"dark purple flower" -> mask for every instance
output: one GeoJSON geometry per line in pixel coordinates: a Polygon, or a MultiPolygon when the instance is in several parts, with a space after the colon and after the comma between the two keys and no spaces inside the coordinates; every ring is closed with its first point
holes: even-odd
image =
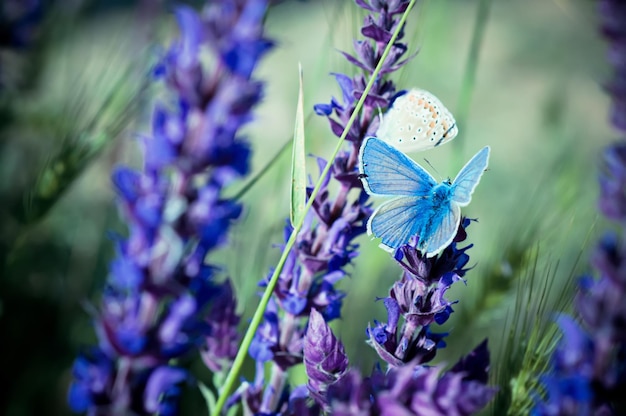
{"type": "Polygon", "coordinates": [[[329,387],[327,397],[333,415],[435,415],[472,415],[484,408],[496,391],[479,381],[464,378],[464,373],[442,372],[440,368],[416,365],[412,363],[402,367],[392,368],[385,374],[376,368],[371,377],[363,379],[356,371],[352,370],[337,382],[329,387]]]}
{"type": "Polygon", "coordinates": [[[249,349],[250,356],[258,362],[262,363],[273,360],[282,368],[286,369],[302,361],[302,338],[303,328],[298,327],[293,329],[298,332],[298,336],[291,338],[287,344],[283,339],[282,333],[283,329],[280,324],[277,305],[273,299],[271,299],[264,313],[264,320],[259,327],[249,349]]]}
{"type": "Polygon", "coordinates": [[[437,256],[428,258],[416,249],[417,240],[414,236],[408,244],[401,247],[395,252],[395,258],[404,271],[401,280],[395,282],[391,287],[389,297],[383,299],[388,315],[387,324],[376,323],[368,328],[368,344],[373,347],[382,359],[392,366],[402,366],[409,362],[426,363],[435,357],[437,349],[445,346],[443,340],[447,334],[433,333],[430,328],[433,323],[442,324],[446,322],[452,312],[452,302],[446,300],[444,295],[454,282],[461,280],[467,271],[465,267],[470,259],[466,252],[472,245],[461,248],[457,247],[458,243],[464,241],[467,235],[465,229],[471,222],[465,218],[461,223],[454,242],[437,256]]]}
{"type": "Polygon", "coordinates": [[[205,365],[214,372],[222,372],[233,361],[238,349],[240,337],[237,327],[240,320],[240,316],[236,314],[236,300],[231,283],[228,280],[221,285],[220,290],[211,306],[207,319],[210,334],[206,339],[206,343],[202,349],[201,354],[205,365]]]}
{"type": "Polygon", "coordinates": [[[171,104],[155,104],[151,136],[143,138],[144,166],[139,172],[120,167],[112,178],[119,195],[119,205],[129,227],[129,237],[119,239],[116,258],[111,262],[110,276],[95,323],[100,346],[76,359],[74,380],[70,389],[70,403],[74,409],[92,414],[176,414],[182,382],[191,378],[186,370],[172,365],[173,360],[179,360],[202,349],[205,362],[214,371],[221,371],[232,358],[237,341],[234,297],[229,282],[216,287],[212,280],[215,268],[204,263],[208,253],[225,243],[230,225],[241,213],[241,205],[222,196],[223,187],[248,172],[250,150],[238,130],[252,118],[251,110],[261,99],[262,84],[250,78],[252,68],[272,43],[262,38],[265,0],[227,0],[209,3],[201,15],[186,6],[176,10],[181,35],[154,71],[169,87],[171,104]],[[200,49],[212,48],[215,62],[207,67],[199,58],[200,49]]]}
{"type": "Polygon", "coordinates": [[[622,221],[626,220],[626,143],[617,143],[606,148],[603,154],[603,160],[602,173],[600,177],[600,196],[598,205],[602,213],[609,218],[618,221],[622,221]]]}
{"type": "Polygon", "coordinates": [[[613,80],[608,86],[608,90],[613,99],[612,118],[613,125],[622,132],[626,132],[626,22],[626,4],[621,0],[599,0],[598,4],[601,20],[601,29],[609,43],[609,52],[608,59],[610,64],[614,67],[615,75],[613,80]]]}
{"type": "Polygon", "coordinates": [[[461,358],[449,371],[455,373],[462,373],[464,376],[464,380],[472,380],[487,384],[489,376],[488,372],[490,365],[490,360],[488,348],[488,342],[486,338],[482,343],[477,346],[471,353],[466,356],[461,358]]]}
{"type": "Polygon", "coordinates": [[[310,315],[309,324],[305,335],[304,344],[304,362],[305,368],[308,378],[308,382],[307,386],[312,397],[321,405],[328,405],[325,401],[325,393],[329,385],[333,384],[343,376],[347,369],[348,363],[348,359],[344,350],[343,344],[336,338],[320,313],[313,309],[310,315]]]}

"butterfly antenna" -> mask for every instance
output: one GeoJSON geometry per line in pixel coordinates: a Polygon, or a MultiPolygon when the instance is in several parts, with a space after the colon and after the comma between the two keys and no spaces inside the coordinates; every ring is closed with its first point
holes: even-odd
{"type": "Polygon", "coordinates": [[[441,180],[442,176],[440,174],[437,170],[430,162],[428,159],[424,158],[424,161],[432,168],[435,173],[439,176],[441,182],[441,180]]]}

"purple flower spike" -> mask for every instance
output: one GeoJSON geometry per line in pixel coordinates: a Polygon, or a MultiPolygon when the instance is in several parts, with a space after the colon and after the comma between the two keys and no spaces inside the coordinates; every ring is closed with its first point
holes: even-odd
{"type": "Polygon", "coordinates": [[[209,335],[206,339],[206,343],[201,353],[205,365],[214,372],[221,372],[230,366],[236,355],[238,348],[240,339],[240,335],[236,328],[240,320],[240,316],[236,314],[236,300],[232,286],[228,279],[226,282],[221,285],[220,292],[211,306],[207,321],[209,328],[209,335]]]}
{"type": "Polygon", "coordinates": [[[176,414],[183,381],[191,378],[185,369],[171,366],[174,360],[180,360],[204,347],[203,357],[208,367],[215,371],[222,371],[232,359],[237,343],[236,328],[238,321],[232,289],[229,283],[217,286],[211,281],[215,268],[205,263],[208,253],[226,242],[229,227],[242,213],[242,205],[221,195],[225,186],[248,172],[250,150],[238,131],[252,118],[251,111],[262,97],[262,84],[250,78],[252,70],[271,43],[263,38],[263,20],[266,0],[224,0],[209,3],[201,15],[188,7],[178,8],[176,12],[180,35],[154,71],[169,86],[171,102],[154,106],[151,135],[143,138],[145,166],[137,171],[122,167],[113,173],[112,179],[119,195],[119,204],[129,228],[129,238],[119,238],[116,257],[111,263],[109,280],[94,324],[99,340],[99,347],[77,358],[69,398],[72,409],[93,414],[176,414]],[[212,65],[199,57],[210,49],[214,52],[212,65]]]}
{"type": "Polygon", "coordinates": [[[381,386],[384,386],[384,376],[378,372],[371,378],[363,378],[357,370],[353,369],[346,373],[340,381],[330,386],[327,393],[327,400],[332,410],[330,413],[334,416],[349,416],[353,415],[360,416],[366,416],[378,414],[373,398],[374,389],[372,386],[372,379],[382,378],[381,386]]]}
{"type": "Polygon", "coordinates": [[[626,4],[620,0],[599,0],[599,9],[602,20],[602,25],[601,30],[609,42],[609,54],[608,59],[615,69],[615,75],[614,79],[608,86],[608,90],[613,97],[612,120],[615,127],[623,132],[626,132],[626,23],[626,4]]]}
{"type": "Polygon", "coordinates": [[[400,367],[409,362],[426,363],[435,357],[437,349],[445,346],[443,339],[446,335],[431,332],[430,327],[433,323],[442,324],[446,322],[452,312],[452,302],[446,300],[444,295],[454,282],[461,280],[467,271],[465,267],[470,258],[466,252],[472,245],[460,249],[456,246],[467,237],[465,229],[471,222],[465,218],[461,223],[455,241],[438,256],[431,258],[424,257],[416,248],[417,241],[414,237],[410,243],[399,248],[394,255],[395,259],[404,271],[401,279],[393,284],[388,298],[384,299],[389,319],[386,325],[377,325],[368,329],[368,344],[374,348],[381,358],[391,366],[400,367]],[[400,315],[403,319],[402,327],[398,327],[400,315]]]}
{"type": "Polygon", "coordinates": [[[582,321],[580,327],[573,318],[562,316],[557,320],[564,336],[552,356],[550,371],[541,377],[546,393],[544,401],[537,399],[533,415],[617,415],[626,414],[626,327],[626,251],[624,238],[626,222],[626,2],[619,0],[598,0],[601,30],[609,42],[609,62],[614,66],[615,76],[607,89],[613,101],[611,118],[613,125],[621,134],[620,141],[607,147],[604,152],[600,188],[599,209],[608,218],[618,222],[621,233],[608,233],[603,236],[593,254],[592,263],[599,277],[586,276],[580,279],[580,290],[576,297],[576,310],[582,321]]]}
{"type": "Polygon", "coordinates": [[[312,397],[322,406],[327,406],[328,404],[325,400],[325,393],[328,388],[328,386],[336,382],[345,374],[348,364],[348,359],[345,354],[343,344],[336,338],[320,313],[314,309],[310,313],[309,325],[305,336],[304,349],[304,361],[306,373],[309,378],[307,386],[312,397]]]}
{"type": "Polygon", "coordinates": [[[327,398],[332,409],[331,414],[343,416],[352,415],[394,415],[409,416],[434,415],[438,416],[451,415],[463,416],[476,414],[490,401],[496,391],[477,381],[464,379],[461,373],[446,372],[442,374],[439,368],[417,366],[413,363],[402,367],[392,369],[385,374],[375,369],[371,377],[363,379],[356,371],[352,370],[336,383],[329,387],[327,398]]]}
{"type": "Polygon", "coordinates": [[[395,414],[418,415],[426,414],[435,415],[472,415],[484,408],[494,395],[495,390],[479,382],[473,381],[463,381],[463,374],[447,372],[441,375],[439,368],[408,365],[397,369],[389,375],[389,390],[378,394],[377,401],[381,410],[381,414],[390,415],[395,414]]]}
{"type": "MultiPolygon", "coordinates": [[[[358,170],[359,150],[364,139],[378,130],[380,109],[388,108],[397,91],[394,83],[386,77],[407,62],[406,53],[409,47],[403,42],[404,32],[400,30],[399,35],[364,101],[363,109],[348,131],[346,139],[349,148],[341,150],[333,162],[328,175],[322,179],[320,191],[315,198],[294,246],[289,253],[273,293],[276,305],[281,308],[283,313],[265,315],[266,320],[258,330],[252,348],[255,360],[271,359],[273,363],[260,407],[247,409],[266,414],[277,414],[286,383],[288,367],[299,363],[295,348],[304,346],[305,365],[309,373],[311,394],[323,405],[322,394],[327,385],[335,380],[335,369],[326,368],[324,362],[307,356],[318,349],[331,347],[320,343],[321,335],[312,336],[319,330],[329,331],[325,323],[341,316],[341,307],[344,294],[335,288],[335,283],[347,275],[346,267],[360,254],[355,239],[366,232],[368,218],[372,212],[367,193],[363,189],[358,170]],[[317,323],[309,322],[306,339],[302,339],[305,333],[306,319],[318,315],[317,323]]],[[[410,0],[357,0],[357,5],[367,11],[360,33],[362,37],[354,41],[354,53],[342,53],[349,62],[362,70],[354,77],[338,73],[332,74],[339,88],[339,98],[331,98],[328,103],[314,105],[315,114],[327,117],[333,135],[341,136],[375,68],[380,62],[387,42],[398,27],[401,16],[408,6],[410,0]]],[[[390,360],[404,361],[396,356],[396,349],[405,349],[401,357],[432,356],[436,346],[441,344],[441,337],[430,333],[427,327],[420,328],[422,335],[413,340],[413,335],[399,343],[395,333],[398,320],[390,310],[390,319],[386,326],[371,328],[369,333],[381,343],[390,360]]],[[[442,296],[446,288],[441,288],[436,295],[423,300],[429,303],[430,317],[425,319],[445,320],[450,311],[442,296]]],[[[320,173],[326,166],[327,161],[317,158],[320,173]]],[[[288,239],[293,228],[287,223],[284,240],[288,239]]],[[[308,195],[312,195],[313,187],[311,183],[307,188],[308,195]]],[[[344,414],[355,414],[352,409],[347,409],[344,414]]],[[[390,298],[386,302],[391,308],[391,301],[398,302],[390,298]]],[[[261,286],[267,285],[267,278],[261,282],[261,286]]],[[[329,342],[337,342],[329,334],[329,342]]],[[[333,415],[339,411],[332,408],[333,415]]]]}

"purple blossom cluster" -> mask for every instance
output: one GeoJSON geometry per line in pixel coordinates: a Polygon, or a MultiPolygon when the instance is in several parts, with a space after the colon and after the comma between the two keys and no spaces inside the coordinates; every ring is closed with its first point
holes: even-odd
{"type": "MultiPolygon", "coordinates": [[[[386,77],[409,60],[402,29],[364,102],[363,109],[345,137],[350,147],[337,155],[317,197],[280,274],[273,296],[249,351],[256,363],[256,378],[250,382],[244,382],[230,400],[230,406],[242,401],[250,413],[269,415],[359,414],[364,415],[393,414],[474,414],[485,406],[493,396],[494,390],[486,386],[489,354],[485,343],[447,372],[423,365],[434,358],[438,346],[442,346],[444,334],[431,333],[430,324],[445,322],[453,310],[443,295],[455,281],[462,280],[469,258],[465,251],[471,247],[458,248],[456,244],[465,240],[469,219],[462,222],[455,242],[437,257],[427,259],[415,247],[415,241],[397,250],[395,258],[404,270],[403,278],[394,284],[384,303],[388,312],[388,322],[368,328],[369,343],[390,366],[387,372],[376,371],[365,379],[355,370],[350,370],[343,346],[332,332],[327,323],[339,317],[343,294],[333,286],[346,275],[345,267],[359,254],[354,239],[366,232],[366,222],[372,211],[367,202],[368,195],[363,189],[357,167],[359,150],[364,139],[375,134],[379,124],[378,111],[389,107],[398,94],[394,83],[386,77]],[[291,390],[286,382],[288,368],[304,362],[308,384],[291,390]],[[270,363],[269,378],[264,377],[265,363],[270,363]],[[331,183],[339,189],[331,197],[331,183]]],[[[409,0],[355,0],[358,5],[368,11],[361,32],[365,39],[354,41],[355,54],[342,54],[363,72],[352,77],[342,74],[333,74],[342,92],[342,100],[333,98],[329,104],[319,104],[314,107],[317,114],[328,118],[332,132],[340,138],[382,55],[408,6],[409,0]]],[[[318,157],[318,168],[323,172],[327,162],[318,157]]],[[[292,232],[288,221],[284,234],[285,242],[292,232]]],[[[259,284],[266,287],[270,274],[259,284]]]]}
{"type": "Polygon", "coordinates": [[[423,364],[432,360],[436,356],[437,348],[445,346],[444,339],[447,334],[431,333],[431,324],[441,325],[447,321],[453,311],[452,306],[453,302],[446,300],[445,294],[454,282],[462,280],[467,270],[466,266],[470,258],[466,252],[472,245],[458,249],[457,244],[463,242],[467,236],[465,229],[470,223],[470,219],[463,219],[459,226],[455,240],[437,256],[428,258],[416,249],[418,239],[414,236],[409,243],[399,248],[395,253],[395,259],[403,270],[402,278],[392,285],[389,296],[382,299],[387,311],[388,319],[386,323],[375,322],[375,326],[368,329],[368,343],[389,366],[400,367],[412,362],[423,364]]]}
{"type": "Polygon", "coordinates": [[[533,411],[534,415],[620,415],[626,413],[626,400],[623,394],[626,389],[626,303],[626,212],[626,2],[619,0],[599,0],[599,8],[603,33],[609,42],[609,60],[615,69],[615,76],[608,89],[613,101],[611,118],[614,126],[622,135],[618,141],[607,147],[603,155],[603,170],[600,180],[599,209],[607,218],[617,222],[619,231],[606,233],[599,242],[592,256],[592,264],[599,277],[584,276],[581,280],[575,304],[580,324],[570,317],[563,315],[558,320],[564,336],[553,354],[551,371],[542,377],[546,395],[545,400],[538,402],[533,411]]]}
{"type": "Polygon", "coordinates": [[[458,361],[450,370],[444,371],[439,367],[422,366],[418,358],[403,365],[391,368],[386,373],[375,367],[370,377],[364,377],[356,370],[347,370],[348,362],[341,343],[336,339],[320,314],[312,311],[305,343],[305,362],[309,379],[308,387],[318,405],[311,407],[309,414],[319,414],[318,407],[336,416],[352,415],[474,415],[488,404],[496,390],[486,386],[489,366],[489,354],[486,340],[467,356],[458,361]]]}
{"type": "MultiPolygon", "coordinates": [[[[393,83],[384,76],[400,68],[408,60],[403,58],[408,49],[401,33],[384,63],[381,75],[367,96],[361,113],[352,126],[346,139],[349,143],[349,149],[342,151],[336,158],[319,192],[282,270],[274,292],[274,300],[257,332],[249,352],[257,363],[258,372],[262,371],[262,363],[272,362],[269,380],[257,376],[256,382],[243,384],[234,398],[244,398],[249,411],[272,414],[278,411],[286,390],[287,369],[303,362],[303,343],[309,315],[316,311],[329,321],[339,317],[344,294],[335,288],[335,283],[346,275],[345,267],[358,255],[358,247],[353,240],[366,232],[366,223],[372,209],[366,203],[368,197],[358,177],[358,154],[362,141],[375,133],[378,127],[377,109],[388,107],[396,91],[393,83]],[[338,187],[335,193],[330,184],[338,187]]],[[[355,41],[355,55],[344,53],[345,57],[364,72],[353,77],[342,74],[333,74],[342,91],[342,102],[332,99],[330,104],[319,104],[314,107],[317,114],[328,117],[333,134],[340,137],[368,81],[381,59],[384,50],[408,5],[409,0],[369,1],[357,0],[357,4],[368,11],[361,33],[366,39],[355,41]]],[[[285,228],[285,242],[291,233],[292,227],[288,222],[285,228]]],[[[320,172],[326,167],[327,161],[317,158],[320,172]]],[[[265,287],[271,274],[259,284],[265,287]]],[[[314,189],[311,184],[307,189],[309,197],[314,189]]]]}
{"type": "Polygon", "coordinates": [[[392,285],[389,296],[383,299],[388,315],[388,321],[368,328],[368,341],[388,367],[386,372],[375,369],[371,376],[364,378],[354,369],[348,371],[348,361],[343,347],[319,314],[312,313],[305,339],[304,354],[310,393],[320,408],[334,415],[375,415],[398,414],[469,415],[478,413],[491,399],[497,390],[487,386],[489,363],[489,354],[486,341],[447,371],[439,367],[424,365],[434,358],[438,348],[444,346],[443,339],[446,334],[431,333],[430,327],[433,323],[442,324],[448,319],[452,311],[451,303],[443,297],[451,284],[464,278],[469,257],[466,252],[471,246],[457,247],[467,236],[465,229],[471,221],[464,219],[461,223],[454,242],[436,257],[428,258],[416,249],[416,238],[396,251],[394,257],[404,271],[400,280],[392,285]],[[400,316],[404,322],[399,329],[400,316]]]}
{"type": "Polygon", "coordinates": [[[187,7],[177,8],[176,15],[181,34],[156,67],[155,75],[166,83],[169,95],[167,104],[155,104],[150,137],[144,137],[144,166],[138,171],[125,167],[117,168],[112,177],[119,199],[119,205],[128,226],[129,236],[117,240],[117,254],[110,267],[110,273],[100,306],[93,317],[99,343],[82,353],[75,361],[68,399],[73,410],[90,414],[175,414],[182,385],[192,378],[180,361],[191,353],[201,351],[206,365],[215,372],[221,370],[233,357],[238,339],[235,328],[238,322],[232,289],[228,282],[220,284],[213,281],[217,268],[204,262],[210,252],[225,243],[229,226],[241,214],[242,206],[222,196],[222,188],[248,172],[250,150],[238,129],[252,119],[251,110],[262,98],[262,84],[251,77],[255,65],[273,44],[263,37],[263,20],[267,4],[265,0],[225,0],[209,3],[200,14],[187,7]],[[212,65],[205,65],[201,57],[208,50],[212,55],[212,65]]]}

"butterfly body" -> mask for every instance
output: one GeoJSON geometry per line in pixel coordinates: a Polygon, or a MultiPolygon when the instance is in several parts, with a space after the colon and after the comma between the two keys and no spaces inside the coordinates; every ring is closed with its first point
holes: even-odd
{"type": "Polygon", "coordinates": [[[438,208],[450,202],[453,190],[450,181],[445,181],[435,186],[431,194],[431,198],[433,202],[433,206],[438,208]]]}
{"type": "Polygon", "coordinates": [[[460,208],[469,204],[473,192],[487,166],[490,149],[486,147],[480,150],[461,170],[454,181],[447,180],[439,183],[424,169],[397,149],[376,138],[370,137],[365,140],[361,148],[359,168],[364,188],[370,195],[394,197],[379,206],[368,220],[368,234],[382,239],[381,246],[391,252],[409,241],[413,235],[419,236],[417,248],[430,258],[450,244],[456,235],[460,221],[460,208]]]}
{"type": "Polygon", "coordinates": [[[426,90],[418,89],[412,89],[396,98],[383,117],[375,137],[405,152],[411,152],[425,150],[438,146],[454,139],[459,134],[454,117],[438,98],[426,90]]]}

